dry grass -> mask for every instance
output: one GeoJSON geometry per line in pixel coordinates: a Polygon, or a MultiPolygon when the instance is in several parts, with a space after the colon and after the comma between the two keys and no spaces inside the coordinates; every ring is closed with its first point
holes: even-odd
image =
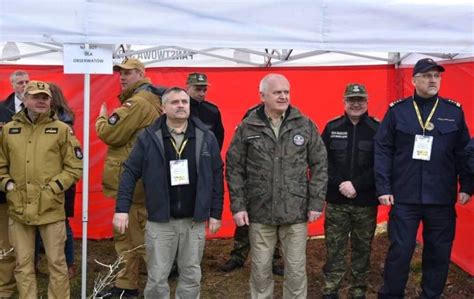
{"type": "MultiPolygon", "coordinates": [[[[211,240],[207,242],[203,263],[203,274],[201,298],[232,299],[249,298],[249,290],[248,283],[251,265],[247,262],[244,267],[231,273],[223,273],[217,270],[218,266],[226,260],[232,248],[232,240],[211,240]]],[[[321,298],[321,292],[323,284],[322,269],[325,259],[324,239],[314,239],[308,241],[307,258],[308,281],[309,287],[308,298],[321,298]]],[[[101,241],[90,241],[88,248],[89,255],[88,272],[88,289],[90,294],[94,279],[99,272],[105,269],[92,261],[96,259],[104,263],[113,263],[115,259],[115,254],[112,240],[103,240],[101,241]]],[[[474,279],[452,263],[450,270],[444,298],[460,299],[465,298],[474,298],[474,279]]],[[[382,233],[375,238],[372,254],[372,271],[369,280],[368,298],[376,298],[376,293],[382,281],[382,268],[388,244],[386,235],[382,233]]],[[[420,292],[419,284],[421,277],[421,246],[417,246],[412,263],[411,272],[407,288],[407,298],[417,298],[420,292]]],[[[80,298],[80,273],[71,282],[71,288],[72,298],[80,298]]],[[[47,275],[42,273],[39,277],[39,285],[40,295],[46,298],[47,275]]],[[[275,275],[275,298],[282,298],[282,278],[275,275]]],[[[140,278],[141,292],[146,282],[146,271],[143,266],[143,272],[140,278]]],[[[341,298],[348,298],[347,280],[341,290],[341,298]]],[[[77,261],[79,261],[81,252],[80,248],[81,242],[77,239],[76,246],[77,261]]],[[[41,269],[46,272],[45,258],[43,258],[41,269]]],[[[173,280],[170,284],[173,290],[177,282],[173,280]]]]}

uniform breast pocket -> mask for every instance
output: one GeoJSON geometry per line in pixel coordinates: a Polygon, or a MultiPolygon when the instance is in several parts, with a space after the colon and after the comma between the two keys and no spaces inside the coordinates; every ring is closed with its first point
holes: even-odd
{"type": "Polygon", "coordinates": [[[399,148],[412,147],[414,140],[416,134],[421,134],[421,128],[418,123],[419,131],[416,127],[410,126],[406,124],[397,124],[395,128],[396,130],[396,136],[397,148],[399,148]]]}
{"type": "Polygon", "coordinates": [[[329,147],[330,154],[334,157],[334,161],[339,164],[340,163],[345,163],[346,161],[347,153],[348,141],[346,140],[332,140],[329,147]]]}
{"type": "Polygon", "coordinates": [[[359,155],[358,158],[358,162],[359,166],[366,166],[373,165],[373,157],[374,145],[373,141],[368,140],[370,141],[365,140],[367,141],[359,141],[358,146],[359,155]]]}
{"type": "Polygon", "coordinates": [[[459,130],[458,126],[454,123],[442,122],[444,123],[438,123],[437,122],[436,127],[440,135],[440,136],[435,137],[435,140],[439,138],[443,145],[443,148],[452,149],[456,144],[456,140],[457,134],[459,130]]]}

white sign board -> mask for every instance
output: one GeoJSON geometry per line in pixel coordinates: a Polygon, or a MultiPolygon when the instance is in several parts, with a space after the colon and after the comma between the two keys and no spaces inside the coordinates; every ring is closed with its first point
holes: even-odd
{"type": "Polygon", "coordinates": [[[64,73],[75,74],[113,74],[113,60],[112,62],[113,50],[112,45],[100,45],[68,44],[64,44],[63,48],[64,66],[64,73]]]}

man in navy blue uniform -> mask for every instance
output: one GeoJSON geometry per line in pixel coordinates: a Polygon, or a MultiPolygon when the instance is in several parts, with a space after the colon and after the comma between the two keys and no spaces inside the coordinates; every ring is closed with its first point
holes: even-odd
{"type": "Polygon", "coordinates": [[[471,193],[471,194],[474,193],[474,138],[472,138],[466,148],[466,155],[467,161],[466,163],[467,171],[470,175],[471,193]]]}
{"type": "Polygon", "coordinates": [[[377,196],[382,205],[392,205],[388,229],[390,246],[386,259],[384,271],[384,282],[379,292],[379,298],[403,298],[406,284],[408,278],[410,261],[416,244],[416,234],[421,221],[423,224],[423,254],[421,287],[422,291],[420,298],[439,298],[442,294],[447,277],[453,240],[455,232],[456,216],[455,208],[458,178],[460,183],[459,200],[460,204],[466,204],[470,198],[470,190],[464,165],[465,161],[464,149],[470,138],[460,103],[438,96],[442,73],[446,69],[428,57],[418,61],[414,67],[412,81],[416,91],[413,96],[391,103],[375,138],[375,149],[374,166],[377,196]]]}

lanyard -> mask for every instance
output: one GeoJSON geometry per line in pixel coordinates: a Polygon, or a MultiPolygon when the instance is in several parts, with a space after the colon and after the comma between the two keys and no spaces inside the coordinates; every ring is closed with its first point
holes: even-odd
{"type": "Polygon", "coordinates": [[[430,123],[430,121],[437,107],[439,101],[438,97],[434,105],[424,124],[423,123],[420,111],[417,104],[416,104],[415,100],[413,100],[413,104],[416,112],[419,123],[423,131],[423,135],[425,135],[425,130],[430,123]]]}
{"type": "Polygon", "coordinates": [[[188,139],[184,140],[181,144],[180,148],[177,147],[176,143],[173,138],[171,138],[171,142],[178,156],[179,161],[181,159],[181,155],[184,150],[185,147],[188,141],[188,139]]]}

